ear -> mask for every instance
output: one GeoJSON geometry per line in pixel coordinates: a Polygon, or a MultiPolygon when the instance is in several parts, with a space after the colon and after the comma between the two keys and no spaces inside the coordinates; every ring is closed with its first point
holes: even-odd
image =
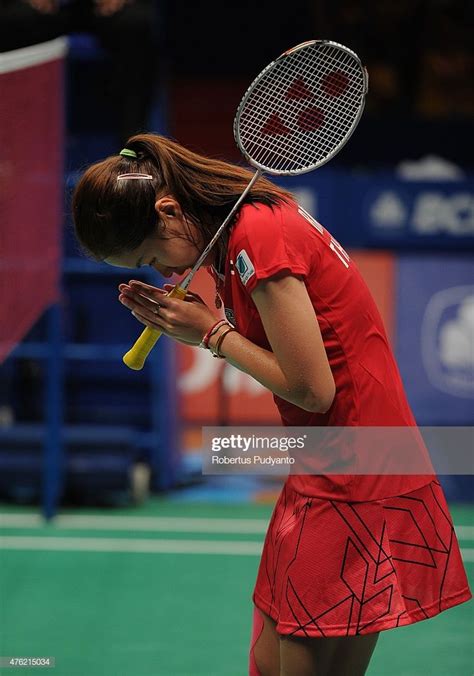
{"type": "Polygon", "coordinates": [[[182,211],[180,206],[178,202],[171,196],[167,195],[158,199],[155,204],[155,209],[160,219],[163,219],[163,216],[169,218],[178,217],[182,216],[182,211]]]}

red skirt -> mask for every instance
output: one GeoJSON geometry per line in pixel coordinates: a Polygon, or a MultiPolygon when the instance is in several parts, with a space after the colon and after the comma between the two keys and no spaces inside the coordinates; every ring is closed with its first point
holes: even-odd
{"type": "Polygon", "coordinates": [[[427,619],[472,597],[446,500],[440,484],[436,480],[407,494],[369,502],[343,502],[307,497],[295,492],[285,484],[276,504],[266,537],[253,598],[256,606],[276,621],[278,634],[313,637],[344,636],[374,633],[427,619]]]}

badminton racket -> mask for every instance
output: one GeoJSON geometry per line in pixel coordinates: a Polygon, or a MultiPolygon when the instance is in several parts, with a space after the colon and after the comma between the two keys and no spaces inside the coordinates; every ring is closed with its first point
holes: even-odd
{"type": "MultiPolygon", "coordinates": [[[[234,121],[234,138],[245,160],[257,170],[251,180],[187,276],[167,295],[183,299],[193,278],[214,245],[243,202],[257,180],[265,173],[285,176],[306,173],[323,165],[333,158],[348,141],[359,121],[363,110],[368,86],[367,72],[357,55],[345,46],[326,40],[313,40],[301,44],[285,52],[263,70],[251,84],[239,104],[234,121]]],[[[138,370],[142,368],[149,353],[161,335],[160,331],[147,327],[130,350],[123,358],[124,363],[132,369],[138,370]]]]}

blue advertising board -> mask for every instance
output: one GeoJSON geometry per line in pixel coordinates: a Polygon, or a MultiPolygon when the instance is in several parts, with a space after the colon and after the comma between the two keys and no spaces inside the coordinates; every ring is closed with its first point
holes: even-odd
{"type": "Polygon", "coordinates": [[[396,349],[397,359],[409,400],[419,425],[474,425],[474,255],[409,255],[401,254],[397,260],[396,322],[396,349]]]}
{"type": "Polygon", "coordinates": [[[323,168],[314,172],[296,177],[278,179],[278,183],[295,193],[306,209],[315,216],[344,246],[401,249],[474,250],[474,177],[463,180],[441,181],[405,181],[389,173],[369,174],[323,168]]]}

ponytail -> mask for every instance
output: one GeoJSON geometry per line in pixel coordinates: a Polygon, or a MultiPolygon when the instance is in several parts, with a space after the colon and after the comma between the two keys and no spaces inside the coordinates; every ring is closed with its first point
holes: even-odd
{"type": "MultiPolygon", "coordinates": [[[[73,194],[72,207],[77,237],[87,253],[100,260],[135,249],[153,232],[157,225],[155,202],[160,197],[170,193],[179,203],[184,215],[200,229],[204,242],[208,243],[219,226],[252,178],[252,172],[236,165],[197,154],[162,136],[151,134],[139,134],[131,137],[125,147],[134,152],[137,158],[119,155],[110,157],[89,167],[80,180],[73,194]],[[153,180],[129,180],[117,181],[117,175],[131,172],[144,173],[152,176],[153,180]]],[[[263,178],[259,178],[244,202],[261,202],[270,206],[292,199],[292,195],[263,178]]],[[[219,245],[221,249],[226,246],[225,238],[219,245]]]]}

